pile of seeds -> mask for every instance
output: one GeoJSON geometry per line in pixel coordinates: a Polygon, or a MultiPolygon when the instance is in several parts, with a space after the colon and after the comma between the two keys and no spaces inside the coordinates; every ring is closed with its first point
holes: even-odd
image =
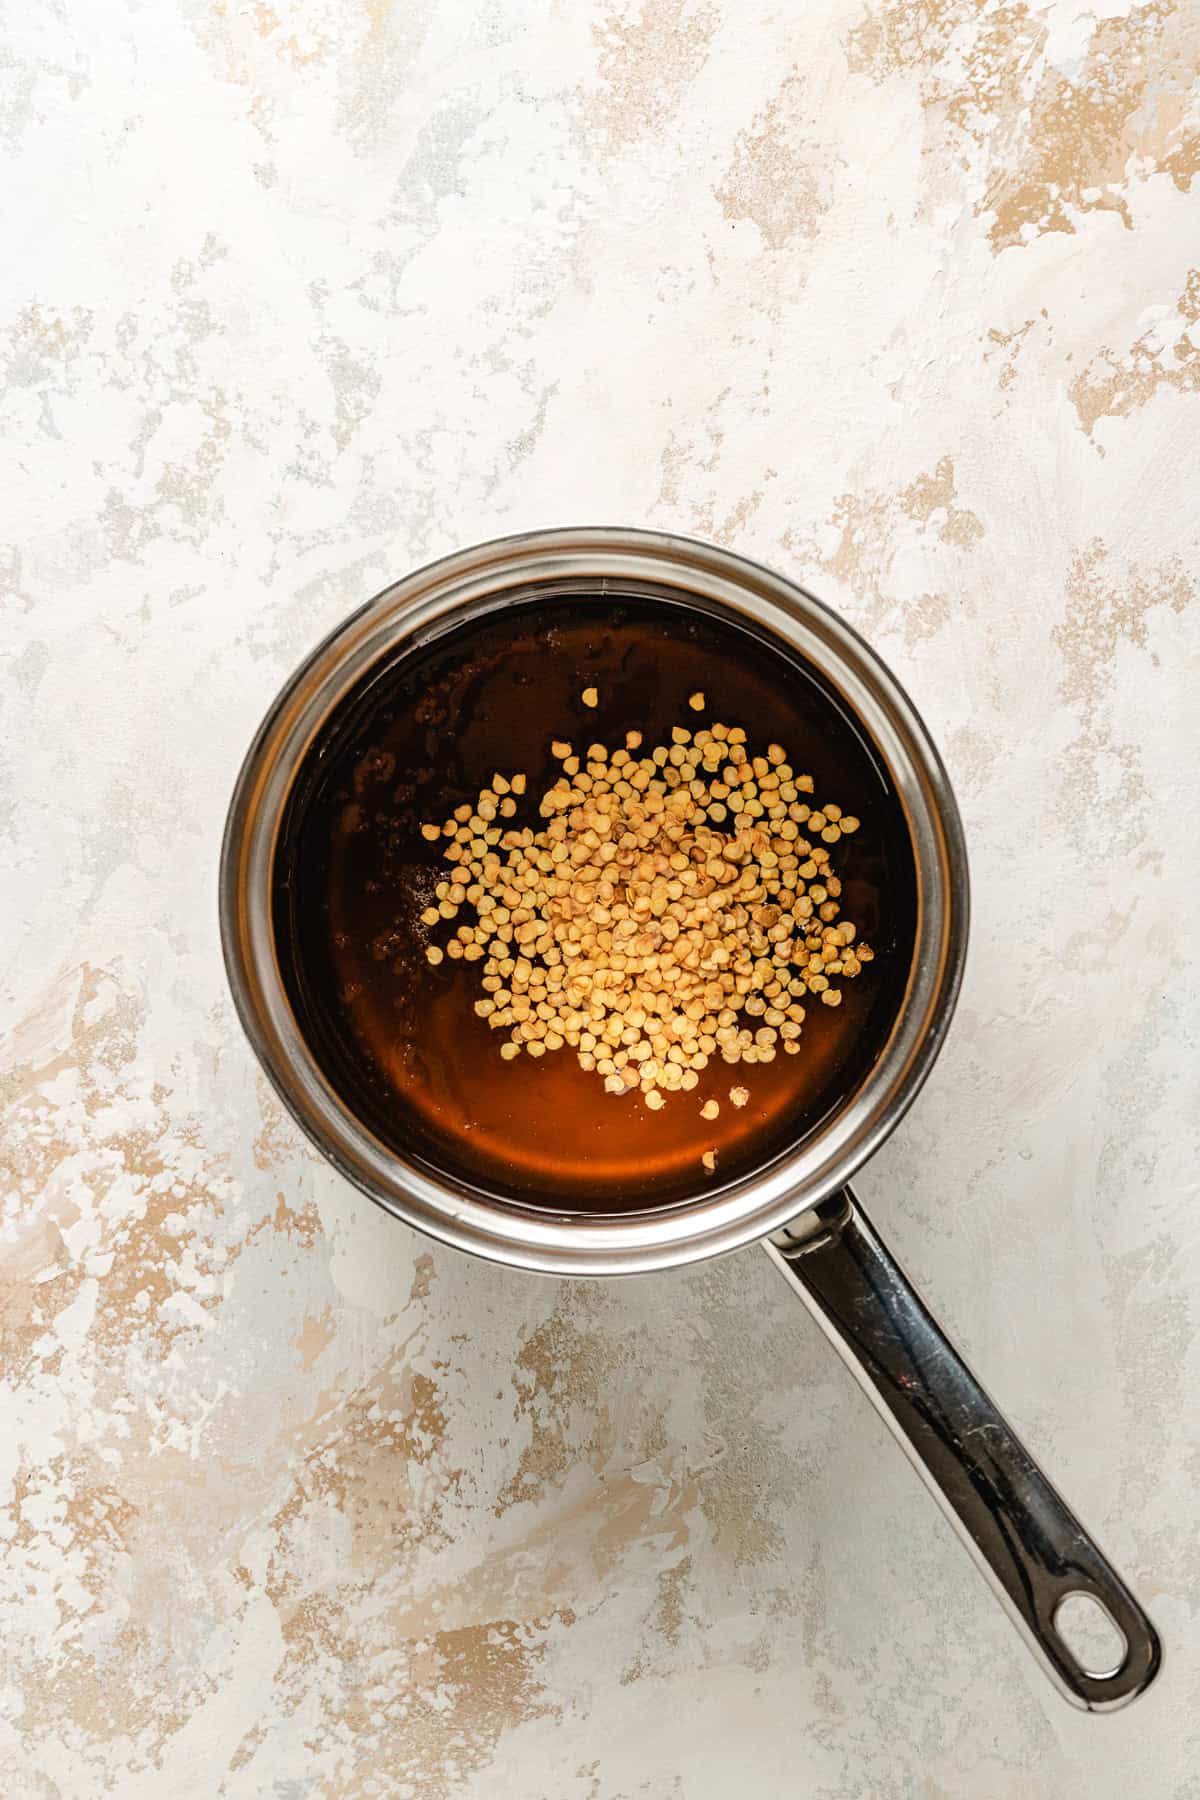
{"type": "MultiPolygon", "coordinates": [[[[508,1037],[499,1054],[539,1056],[569,1046],[614,1095],[640,1090],[649,1109],[658,1110],[668,1092],[692,1089],[711,1058],[748,1066],[797,1052],[808,997],[836,1007],[842,999],[839,981],[854,978],[872,957],[850,921],[839,921],[841,885],[830,863],[830,848],[859,826],[835,804],[811,805],[812,778],[794,772],[779,744],[752,757],[744,730],[718,723],[694,733],[676,726],[670,743],[645,753],[636,730],[615,753],[595,742],[581,756],[565,741],[551,745],[563,772],[540,800],[541,828],[507,826],[527,785],[525,775],[495,775],[489,787],[445,823],[421,826],[427,840],[442,841],[449,872],[421,919],[432,928],[472,911],[445,945],[428,944],[430,964],[448,957],[483,963],[476,1012],[508,1037]]],[[[704,696],[696,693],[688,704],[703,711],[704,696]]],[[[730,1096],[744,1105],[744,1088],[730,1096]]]]}

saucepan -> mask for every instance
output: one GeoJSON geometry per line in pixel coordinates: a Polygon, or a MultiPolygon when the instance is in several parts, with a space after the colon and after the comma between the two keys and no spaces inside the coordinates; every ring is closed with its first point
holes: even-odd
{"type": "Polygon", "coordinates": [[[680,1267],[758,1241],[808,1309],[910,1458],[1044,1669],[1067,1699],[1091,1711],[1116,1708],[1144,1691],[1161,1666],[1160,1640],[1144,1610],[1032,1458],[902,1272],[847,1184],[903,1118],[931,1069],[950,1022],[962,976],[968,930],[968,872],[960,817],[943,765],[915,707],[881,659],[839,616],[791,581],[730,551],[680,537],[618,527],[530,533],[472,547],[402,578],[341,624],[301,665],[275,700],[245,757],[230,806],[220,870],[221,929],[229,980],[243,1027],[272,1085],[300,1127],[338,1170],[396,1218],[460,1250],[520,1268],[563,1276],[599,1277],[680,1267]],[[525,1206],[518,1195],[498,1193],[376,1127],[332,1079],[289,982],[275,889],[281,833],[297,788],[320,759],[329,725],[349,696],[451,627],[460,632],[533,595],[651,596],[679,613],[724,619],[779,649],[781,665],[810,670],[869,746],[907,840],[915,901],[910,945],[884,1019],[852,1079],[814,1126],[727,1182],[700,1181],[668,1207],[596,1212],[574,1199],[558,1208],[525,1206]],[[1102,1658],[1069,1620],[1081,1603],[1102,1622],[1111,1649],[1102,1658]]]}

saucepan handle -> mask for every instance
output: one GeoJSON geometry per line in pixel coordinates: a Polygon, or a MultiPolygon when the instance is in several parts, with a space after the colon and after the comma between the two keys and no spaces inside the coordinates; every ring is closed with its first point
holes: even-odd
{"type": "Polygon", "coordinates": [[[1067,1698],[1087,1710],[1110,1710],[1132,1700],[1152,1682],[1162,1661],[1159,1639],[1150,1619],[1037,1465],[925,1306],[848,1189],[798,1217],[764,1246],[809,1309],[905,1450],[1049,1675],[1067,1698]],[[1073,1651],[1063,1633],[1078,1595],[1115,1648],[1097,1668],[1095,1655],[1073,1651]]]}

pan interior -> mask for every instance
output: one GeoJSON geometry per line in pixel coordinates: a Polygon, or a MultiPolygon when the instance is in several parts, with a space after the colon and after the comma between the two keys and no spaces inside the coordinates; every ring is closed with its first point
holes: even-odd
{"type": "Polygon", "coordinates": [[[770,1164],[826,1125],[867,1077],[883,1049],[909,980],[915,939],[916,879],[905,819],[876,751],[820,674],[798,654],[736,618],[646,587],[618,594],[609,583],[578,592],[534,590],[383,659],[334,708],[293,781],[275,853],[271,904],[276,953],[294,1015],[322,1072],[343,1101],[386,1148],[495,1204],[569,1215],[636,1214],[677,1207],[770,1164]],[[618,748],[635,728],[649,747],[716,719],[746,728],[752,754],[778,741],[796,769],[813,775],[816,795],[860,817],[861,829],[830,853],[843,884],[842,913],[876,952],[836,1009],[809,1002],[799,1054],[749,1068],[712,1058],[695,1091],[674,1094],[655,1114],[636,1096],[611,1096],[569,1049],[505,1063],[498,1053],[503,1036],[474,1013],[483,964],[424,959],[431,933],[419,920],[447,866],[419,829],[474,798],[495,772],[525,771],[529,788],[512,825],[538,825],[537,800],[560,772],[549,746],[554,738],[618,748]],[[738,1110],[727,1099],[735,1084],[750,1089],[751,1103],[738,1110]],[[717,1121],[704,1122],[699,1109],[709,1097],[721,1103],[717,1121]],[[705,1174],[700,1156],[716,1149],[717,1174],[705,1174]],[[705,713],[689,711],[688,696],[705,693],[705,713]],[[599,706],[584,707],[581,692],[595,685],[599,706]]]}

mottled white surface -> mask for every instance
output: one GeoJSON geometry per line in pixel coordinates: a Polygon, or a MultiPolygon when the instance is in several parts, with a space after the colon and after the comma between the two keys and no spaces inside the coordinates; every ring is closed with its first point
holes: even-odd
{"type": "Polygon", "coordinates": [[[1200,546],[1200,13],[1189,3],[849,0],[809,8],[749,0],[31,0],[10,7],[0,52],[5,215],[0,825],[4,899],[3,1396],[0,1406],[0,1793],[21,1796],[658,1800],[1195,1800],[1200,1793],[1200,1213],[1197,1192],[1197,551],[1200,546]],[[1154,1611],[1168,1651],[1158,1687],[1112,1720],[1077,1716],[1052,1694],[867,1406],[757,1251],[689,1275],[570,1287],[468,1264],[380,1216],[311,1156],[268,1096],[235,1023],[220,964],[213,889],[223,809],[244,745],[276,687],[310,644],[391,577],[462,542],[539,524],[651,523],[718,539],[799,576],[868,632],[919,700],[955,776],[973,851],[977,927],[953,1038],[917,1109],[860,1182],[865,1198],[997,1394],[1154,1611]]]}

